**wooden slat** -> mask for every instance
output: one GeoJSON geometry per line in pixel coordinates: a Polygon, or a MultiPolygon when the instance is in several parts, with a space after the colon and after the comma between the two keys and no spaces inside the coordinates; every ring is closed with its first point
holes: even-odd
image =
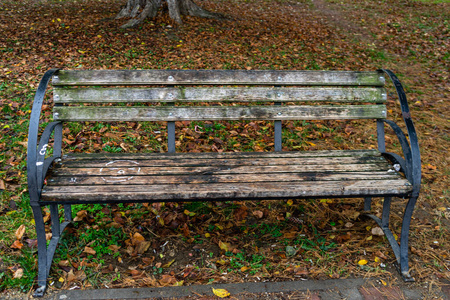
{"type": "Polygon", "coordinates": [[[139,167],[139,165],[132,165],[127,168],[118,168],[106,167],[101,170],[98,168],[63,168],[53,170],[53,174],[59,176],[83,175],[92,176],[122,176],[126,176],[149,175],[174,175],[178,174],[207,175],[221,174],[270,173],[287,173],[310,172],[339,172],[384,171],[390,170],[386,163],[371,163],[367,164],[350,164],[310,165],[274,166],[227,166],[229,165],[218,166],[175,167],[173,166],[159,167],[139,167]]]}
{"type": "Polygon", "coordinates": [[[367,157],[372,156],[381,157],[381,153],[377,150],[373,149],[371,150],[325,150],[303,151],[275,152],[224,152],[220,153],[216,152],[208,152],[196,153],[192,152],[186,153],[68,153],[63,156],[64,161],[72,160],[76,161],[89,160],[97,160],[102,159],[110,161],[111,160],[120,160],[124,159],[129,160],[154,160],[161,159],[165,160],[170,159],[225,159],[262,158],[281,158],[285,159],[298,158],[331,157],[367,157]]]}
{"type": "Polygon", "coordinates": [[[211,158],[199,158],[195,159],[189,158],[183,158],[181,155],[177,157],[162,159],[143,159],[139,160],[129,159],[118,159],[78,160],[64,160],[60,163],[55,164],[54,168],[69,168],[76,167],[78,168],[87,166],[93,168],[102,168],[112,164],[116,167],[137,165],[141,167],[172,166],[186,167],[205,166],[262,166],[285,165],[311,165],[318,164],[322,165],[335,164],[360,164],[387,162],[382,156],[370,157],[361,156],[357,157],[313,157],[291,158],[282,157],[272,158],[233,158],[229,159],[211,158]]]}
{"type": "Polygon", "coordinates": [[[223,107],[218,106],[200,107],[87,107],[74,107],[54,106],[54,120],[67,121],[170,121],[193,120],[329,120],[352,119],[377,119],[386,118],[386,105],[345,105],[337,106],[325,105],[319,106],[299,105],[297,106],[247,106],[233,107],[229,106],[223,107]]]}
{"type": "Polygon", "coordinates": [[[383,86],[385,82],[384,77],[381,73],[375,71],[367,72],[341,71],[278,71],[272,70],[268,71],[258,70],[61,70],[53,79],[53,85],[80,85],[84,86],[93,85],[135,85],[158,84],[170,85],[189,84],[207,84],[232,85],[245,84],[268,85],[328,85],[383,86]]]}
{"type": "Polygon", "coordinates": [[[300,198],[311,197],[364,196],[404,195],[411,191],[411,187],[407,185],[407,180],[351,180],[349,181],[313,181],[296,184],[289,182],[239,183],[184,184],[156,185],[123,185],[85,186],[46,186],[43,190],[41,197],[42,201],[72,202],[105,201],[103,202],[128,200],[143,201],[151,201],[202,200],[231,199],[235,200],[242,199],[300,198]]]}
{"type": "Polygon", "coordinates": [[[401,179],[400,174],[393,172],[388,173],[384,172],[350,172],[334,173],[319,172],[315,173],[296,173],[258,174],[237,174],[215,175],[179,175],[157,176],[134,176],[133,178],[125,176],[84,176],[80,175],[62,176],[57,177],[47,180],[49,186],[57,186],[70,185],[74,186],[87,185],[147,185],[174,184],[194,184],[207,183],[258,182],[292,182],[295,184],[306,181],[338,181],[361,180],[388,180],[401,179]]]}
{"type": "Polygon", "coordinates": [[[84,88],[64,88],[54,87],[54,103],[104,103],[125,102],[129,103],[138,102],[197,102],[199,101],[210,102],[218,101],[223,102],[237,102],[274,101],[280,102],[293,101],[316,101],[339,102],[351,102],[356,103],[360,102],[377,103],[382,103],[386,102],[386,90],[383,88],[365,87],[357,88],[350,87],[346,88],[339,87],[333,88],[325,87],[305,87],[301,88],[287,87],[282,88],[266,87],[207,87],[203,88],[183,87],[156,88],[129,87],[125,88],[121,87],[115,88],[94,87],[84,88]]]}

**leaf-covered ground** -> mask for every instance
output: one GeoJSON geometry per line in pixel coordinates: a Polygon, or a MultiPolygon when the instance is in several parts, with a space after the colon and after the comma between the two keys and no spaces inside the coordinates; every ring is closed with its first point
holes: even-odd
{"type": "MultiPolygon", "coordinates": [[[[421,145],[423,178],[422,192],[415,211],[411,232],[411,266],[413,276],[432,298],[434,288],[449,281],[449,140],[449,1],[359,1],[355,0],[275,1],[250,0],[216,1],[199,1],[202,7],[228,15],[232,20],[222,21],[185,17],[183,27],[173,25],[165,11],[133,30],[118,29],[125,21],[113,19],[125,1],[3,1],[0,5],[0,99],[1,103],[0,136],[0,290],[18,289],[27,293],[36,281],[36,242],[26,185],[26,145],[28,120],[35,88],[44,72],[53,66],[68,69],[310,69],[373,70],[382,67],[395,71],[406,87],[421,145]]],[[[391,285],[400,281],[393,266],[394,257],[385,238],[377,234],[375,223],[361,216],[362,200],[322,200],[309,201],[263,201],[151,205],[78,206],[74,208],[76,222],[69,228],[59,247],[50,276],[51,289],[154,286],[243,281],[342,278],[353,276],[376,277],[391,285]]],[[[68,124],[64,130],[65,151],[117,152],[130,151],[165,151],[165,124],[68,124]]],[[[177,151],[273,151],[273,124],[266,122],[177,123],[177,151]]],[[[325,149],[347,149],[376,147],[375,128],[373,122],[284,122],[284,150],[325,149]]],[[[396,199],[392,212],[392,230],[399,232],[404,200],[396,199]]],[[[398,105],[390,87],[389,116],[401,124],[398,105]]],[[[51,114],[51,99],[47,99],[42,122],[47,122],[51,114]]],[[[393,151],[401,151],[392,134],[386,139],[393,151]]],[[[382,202],[379,198],[373,205],[373,213],[381,214],[382,202]]]]}

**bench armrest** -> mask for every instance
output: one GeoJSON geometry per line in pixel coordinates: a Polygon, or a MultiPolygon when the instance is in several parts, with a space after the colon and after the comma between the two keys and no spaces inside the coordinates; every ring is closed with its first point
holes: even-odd
{"type": "Polygon", "coordinates": [[[406,168],[405,172],[407,177],[411,182],[413,186],[412,196],[417,197],[419,193],[421,184],[421,159],[417,135],[411,116],[405,92],[400,81],[392,71],[385,69],[378,70],[387,74],[393,83],[398,95],[403,119],[406,125],[408,136],[408,140],[398,125],[392,121],[388,120],[383,120],[386,124],[390,125],[398,137],[402,147],[404,155],[406,168]]]}
{"type": "Polygon", "coordinates": [[[62,135],[62,126],[60,122],[53,122],[49,124],[42,135],[41,140],[37,148],[38,142],[39,122],[46,89],[51,78],[60,69],[49,69],[44,75],[40,82],[36,92],[31,113],[28,136],[27,159],[27,176],[30,198],[30,202],[32,205],[37,203],[39,199],[40,191],[42,187],[46,172],[52,161],[61,155],[61,143],[60,139],[55,139],[53,158],[44,159],[48,145],[48,141],[52,132],[55,131],[55,135],[62,135]]]}

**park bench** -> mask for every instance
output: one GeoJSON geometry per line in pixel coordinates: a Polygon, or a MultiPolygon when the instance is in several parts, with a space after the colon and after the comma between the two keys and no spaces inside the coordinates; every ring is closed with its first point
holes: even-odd
{"type": "Polygon", "coordinates": [[[372,197],[384,197],[382,217],[371,216],[383,230],[395,254],[400,273],[405,280],[411,280],[408,263],[408,237],[411,218],[420,189],[421,165],[417,139],[404,91],[397,77],[389,70],[363,72],[341,71],[181,70],[64,70],[52,69],[45,73],[37,90],[31,114],[28,142],[28,184],[38,241],[38,287],[34,296],[43,296],[53,256],[64,227],[71,221],[71,204],[142,202],[203,201],[364,197],[364,210],[370,212],[372,197]],[[62,153],[63,122],[103,122],[167,122],[167,153],[62,153]],[[175,121],[215,121],[220,120],[263,120],[274,121],[274,152],[192,153],[176,153],[175,121]],[[372,119],[376,125],[378,149],[346,150],[282,151],[282,120],[352,120],[372,119]],[[385,73],[392,80],[398,95],[403,118],[406,124],[407,137],[396,123],[387,119],[385,73]],[[389,212],[392,196],[410,199],[405,208],[399,244],[389,228],[389,212]],[[53,122],[49,123],[38,139],[40,118],[45,93],[51,79],[53,88],[53,122]],[[385,123],[393,129],[402,147],[404,157],[386,151],[385,123]],[[42,208],[49,206],[51,215],[52,237],[47,247],[42,208]],[[60,224],[58,212],[63,206],[65,222],[60,224]],[[48,147],[52,136],[52,152],[48,147]]]}

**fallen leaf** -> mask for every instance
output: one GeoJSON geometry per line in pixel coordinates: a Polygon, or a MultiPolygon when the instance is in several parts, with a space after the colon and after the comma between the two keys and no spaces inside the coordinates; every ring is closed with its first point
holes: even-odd
{"type": "Polygon", "coordinates": [[[21,224],[17,230],[16,229],[15,235],[17,240],[21,240],[25,232],[26,227],[25,226],[23,223],[22,226],[21,224]]]}
{"type": "Polygon", "coordinates": [[[143,241],[145,242],[141,242],[136,246],[136,250],[138,254],[142,254],[146,252],[149,248],[151,244],[151,242],[147,241],[143,241]]]}
{"type": "Polygon", "coordinates": [[[358,265],[362,266],[367,264],[369,262],[367,260],[363,259],[358,261],[358,265]]]}
{"type": "Polygon", "coordinates": [[[121,247],[117,245],[112,245],[108,246],[108,249],[114,252],[114,253],[118,251],[121,247]]]}
{"type": "Polygon", "coordinates": [[[221,241],[219,241],[219,245],[220,249],[224,250],[225,251],[230,251],[231,244],[230,243],[226,243],[221,241]]]}
{"type": "Polygon", "coordinates": [[[347,222],[345,225],[346,228],[350,228],[354,226],[354,224],[350,222],[347,222]]]}
{"type": "Polygon", "coordinates": [[[5,183],[1,178],[0,180],[0,190],[5,190],[6,188],[5,183]]]}
{"type": "Polygon", "coordinates": [[[163,286],[168,286],[175,285],[177,281],[175,277],[170,275],[162,275],[162,277],[158,282],[163,286]]]}
{"type": "Polygon", "coordinates": [[[17,249],[21,249],[23,246],[23,245],[19,240],[15,240],[13,244],[12,243],[11,248],[17,249]]]}
{"type": "Polygon", "coordinates": [[[252,214],[256,217],[260,219],[262,218],[264,214],[263,213],[262,211],[258,210],[257,211],[253,211],[252,214]]]}
{"type": "Polygon", "coordinates": [[[175,261],[175,259],[172,260],[168,262],[161,267],[166,268],[167,268],[171,266],[175,261]]]}
{"type": "Polygon", "coordinates": [[[215,295],[221,298],[224,298],[230,296],[230,294],[227,290],[223,289],[216,289],[212,288],[212,290],[214,294],[215,295]]]}
{"type": "Polygon", "coordinates": [[[293,204],[293,200],[291,199],[290,199],[287,201],[287,205],[290,206],[293,204]]]}
{"type": "Polygon", "coordinates": [[[13,278],[18,279],[22,278],[23,276],[23,270],[24,269],[21,268],[17,269],[14,273],[13,278]]]}
{"type": "Polygon", "coordinates": [[[383,230],[379,227],[373,227],[371,231],[372,235],[383,236],[384,234],[383,230]]]}
{"type": "Polygon", "coordinates": [[[88,254],[95,255],[96,253],[96,252],[93,248],[86,246],[85,247],[83,252],[88,254]]]}

